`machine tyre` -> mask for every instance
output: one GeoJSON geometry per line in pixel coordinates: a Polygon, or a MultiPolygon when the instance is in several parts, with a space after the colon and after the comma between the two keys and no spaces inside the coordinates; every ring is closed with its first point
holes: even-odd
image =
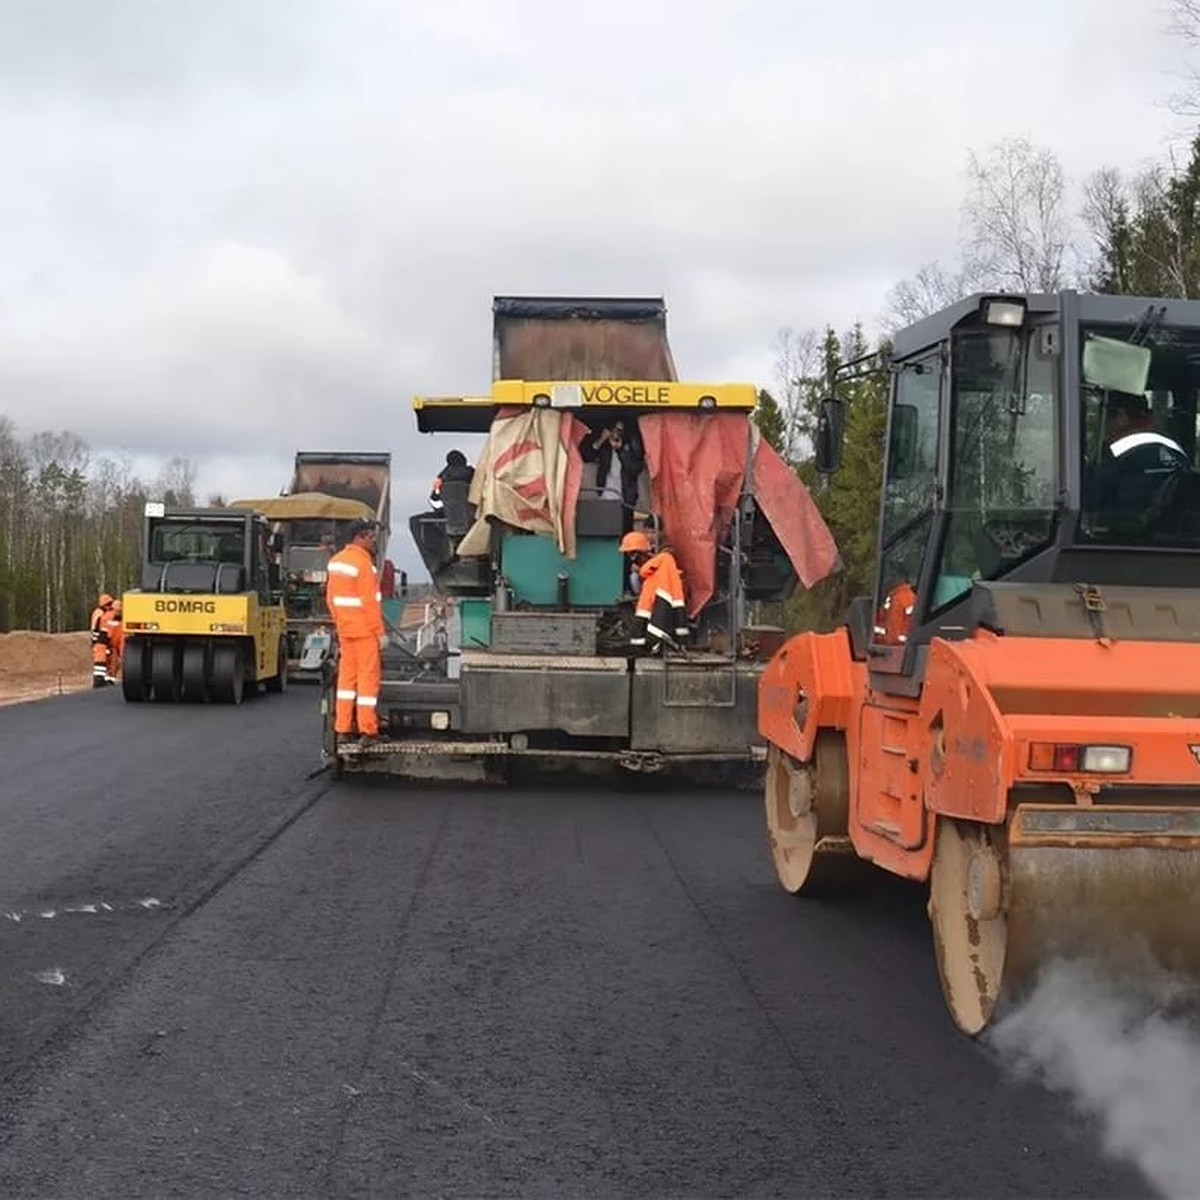
{"type": "Polygon", "coordinates": [[[180,698],[181,681],[179,648],[174,641],[155,642],[150,648],[150,676],[155,702],[177,703],[180,698]]]}
{"type": "Polygon", "coordinates": [[[288,645],[285,637],[280,637],[277,653],[278,674],[268,678],[264,682],[265,690],[270,693],[282,693],[287,690],[288,682],[288,645]]]}
{"type": "Polygon", "coordinates": [[[928,911],[931,921],[938,972],[945,1001],[956,1026],[971,1037],[980,1033],[989,1023],[1001,992],[1008,938],[1007,921],[1003,900],[1003,854],[989,825],[941,817],[938,822],[931,872],[928,911]]]}
{"type": "Polygon", "coordinates": [[[121,683],[124,699],[131,703],[145,702],[148,698],[150,690],[147,685],[148,667],[147,645],[139,640],[127,645],[122,664],[122,679],[121,683]]]}
{"type": "Polygon", "coordinates": [[[210,698],[207,679],[208,667],[208,645],[201,641],[192,641],[184,646],[181,658],[181,693],[183,701],[193,703],[204,703],[210,698]]]}
{"type": "Polygon", "coordinates": [[[212,681],[210,692],[212,699],[219,703],[238,705],[242,703],[245,688],[243,651],[240,645],[223,643],[214,647],[212,657],[212,681]]]}
{"type": "Polygon", "coordinates": [[[855,855],[848,837],[849,768],[844,736],[832,731],[821,731],[817,737],[811,762],[800,763],[774,745],[769,746],[764,789],[765,809],[768,840],[779,882],[788,893],[810,895],[851,887],[869,871],[865,864],[855,855]]]}

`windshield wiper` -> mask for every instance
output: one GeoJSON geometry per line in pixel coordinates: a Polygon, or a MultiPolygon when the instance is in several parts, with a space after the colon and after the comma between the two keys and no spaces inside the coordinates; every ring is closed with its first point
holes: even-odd
{"type": "Polygon", "coordinates": [[[1143,345],[1161,326],[1166,316],[1166,304],[1158,305],[1150,304],[1145,310],[1128,338],[1129,343],[1135,345],[1143,345]]]}

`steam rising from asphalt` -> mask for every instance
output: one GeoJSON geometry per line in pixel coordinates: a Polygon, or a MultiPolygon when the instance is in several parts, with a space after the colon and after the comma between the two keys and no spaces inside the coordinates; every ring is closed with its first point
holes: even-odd
{"type": "Polygon", "coordinates": [[[1029,995],[994,1026],[989,1040],[1021,1078],[1032,1078],[1069,1097],[1079,1110],[1098,1119],[1107,1153],[1134,1164],[1169,1200],[1196,1200],[1200,1195],[1200,1023],[1195,1012],[1196,991],[1160,976],[1143,976],[1134,987],[1118,988],[1091,964],[1063,961],[1048,966],[1029,995]]]}

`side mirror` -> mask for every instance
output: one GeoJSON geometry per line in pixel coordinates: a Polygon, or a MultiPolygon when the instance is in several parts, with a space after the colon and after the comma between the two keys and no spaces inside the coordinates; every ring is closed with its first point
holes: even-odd
{"type": "Polygon", "coordinates": [[[270,545],[273,552],[279,553],[283,551],[285,542],[283,534],[278,532],[271,535],[270,545]]]}
{"type": "Polygon", "coordinates": [[[829,397],[821,400],[814,440],[814,459],[817,470],[825,475],[838,471],[841,463],[843,446],[845,405],[842,401],[829,397]]]}

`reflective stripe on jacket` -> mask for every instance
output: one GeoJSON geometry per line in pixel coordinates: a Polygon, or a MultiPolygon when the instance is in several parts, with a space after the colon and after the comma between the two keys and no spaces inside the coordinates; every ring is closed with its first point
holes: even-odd
{"type": "Polygon", "coordinates": [[[92,610],[90,622],[91,639],[93,643],[107,644],[108,639],[107,622],[110,610],[98,606],[92,610]]]}
{"type": "Polygon", "coordinates": [[[370,637],[379,638],[384,632],[382,601],[376,569],[369,553],[361,546],[350,544],[331,558],[327,566],[326,602],[333,618],[340,638],[370,637]]]}
{"type": "Polygon", "coordinates": [[[651,558],[639,568],[642,585],[636,610],[634,634],[631,641],[634,646],[645,646],[648,641],[681,641],[688,633],[684,592],[681,574],[673,555],[668,551],[662,551],[651,558]]]}

